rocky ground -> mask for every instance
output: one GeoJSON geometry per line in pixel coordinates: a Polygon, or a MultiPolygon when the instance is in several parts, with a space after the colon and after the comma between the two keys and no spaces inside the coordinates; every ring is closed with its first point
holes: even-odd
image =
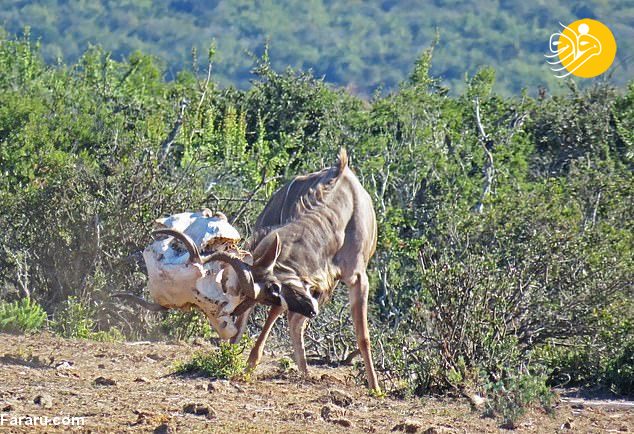
{"type": "MultiPolygon", "coordinates": [[[[211,344],[195,344],[143,342],[109,343],[64,339],[44,333],[32,336],[0,335],[0,432],[239,432],[266,433],[307,432],[311,433],[362,432],[476,433],[505,431],[498,420],[481,416],[481,412],[472,411],[466,400],[433,398],[403,400],[373,397],[353,381],[351,369],[311,367],[311,379],[302,381],[296,374],[280,367],[279,356],[268,356],[255,377],[248,382],[211,381],[205,378],[173,375],[174,362],[186,359],[194,352],[211,344]],[[32,417],[82,417],[85,425],[75,427],[49,422],[48,426],[29,426],[32,417]]],[[[557,432],[627,432],[634,429],[634,408],[626,401],[595,402],[563,397],[552,414],[532,409],[519,421],[516,432],[552,433],[557,432]]]]}

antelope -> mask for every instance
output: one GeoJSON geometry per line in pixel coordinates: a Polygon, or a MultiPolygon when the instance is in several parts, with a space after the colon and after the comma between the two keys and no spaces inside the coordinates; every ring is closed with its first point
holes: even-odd
{"type": "MultiPolygon", "coordinates": [[[[348,287],[352,318],[359,352],[363,358],[369,388],[379,390],[377,378],[372,359],[367,317],[369,284],[366,270],[368,262],[374,253],[377,241],[377,225],[371,197],[348,166],[347,152],[341,149],[337,165],[303,176],[298,176],[275,192],[257,219],[249,249],[255,259],[250,271],[260,302],[272,305],[262,330],[248,358],[249,367],[254,369],[262,358],[264,346],[271,329],[280,315],[287,310],[289,329],[295,360],[302,375],[308,375],[304,342],[304,333],[307,320],[316,316],[320,307],[331,295],[340,280],[348,287]]],[[[252,305],[236,319],[237,333],[232,342],[238,341],[244,332],[252,305]]]]}
{"type": "MultiPolygon", "coordinates": [[[[368,386],[374,390],[380,390],[372,359],[367,317],[369,284],[366,270],[377,244],[377,225],[371,197],[348,166],[346,150],[341,148],[336,166],[303,176],[298,176],[275,192],[257,219],[249,248],[251,254],[240,257],[226,251],[203,254],[192,236],[204,237],[193,229],[201,220],[203,228],[208,228],[209,213],[205,211],[201,214],[184,214],[183,230],[176,225],[154,231],[158,235],[171,237],[157,242],[163,252],[168,243],[173,250],[172,240],[179,240],[187,248],[187,256],[181,255],[175,265],[156,265],[157,272],[149,292],[158,303],[151,303],[130,294],[116,294],[156,311],[171,308],[186,309],[194,306],[204,312],[221,337],[235,343],[240,340],[253,307],[258,302],[272,307],[248,359],[249,368],[255,369],[262,357],[265,343],[274,324],[281,314],[287,312],[289,329],[295,360],[302,374],[308,376],[304,342],[304,333],[307,320],[316,316],[322,304],[330,298],[339,281],[343,281],[348,288],[353,324],[359,351],[364,361],[368,386]]],[[[154,254],[144,256],[150,265],[159,260],[154,254]]]]}

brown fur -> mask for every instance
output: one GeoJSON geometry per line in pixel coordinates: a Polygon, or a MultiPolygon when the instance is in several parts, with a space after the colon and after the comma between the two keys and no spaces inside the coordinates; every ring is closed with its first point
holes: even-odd
{"type": "MultiPolygon", "coordinates": [[[[275,193],[257,220],[251,246],[255,262],[252,272],[255,281],[265,288],[282,288],[283,297],[289,308],[289,326],[297,363],[302,371],[307,372],[303,344],[303,333],[306,317],[316,313],[309,310],[311,298],[319,299],[319,305],[330,296],[338,281],[342,280],[349,288],[354,324],[360,351],[365,361],[368,381],[371,388],[378,388],[371,357],[367,321],[367,303],[368,281],[366,273],[367,263],[375,251],[377,235],[376,220],[371,199],[349,167],[347,153],[342,148],[337,165],[305,176],[298,176],[275,193]]],[[[250,365],[255,366],[259,360],[268,331],[283,310],[274,306],[249,359],[250,365]]],[[[243,332],[248,312],[238,322],[239,329],[243,332]]]]}

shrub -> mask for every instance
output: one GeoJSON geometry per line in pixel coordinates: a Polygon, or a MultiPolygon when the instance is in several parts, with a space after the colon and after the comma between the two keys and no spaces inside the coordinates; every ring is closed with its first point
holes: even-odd
{"type": "Polygon", "coordinates": [[[624,395],[634,396],[634,340],[630,340],[622,349],[619,355],[608,362],[605,374],[605,381],[610,387],[613,392],[624,395]]]}
{"type": "Polygon", "coordinates": [[[288,372],[291,368],[293,364],[292,360],[288,357],[283,357],[278,360],[279,366],[280,371],[284,372],[288,372]]]}
{"type": "Polygon", "coordinates": [[[15,333],[32,333],[41,330],[46,324],[47,318],[47,314],[39,304],[30,298],[26,297],[19,300],[11,302],[0,302],[0,331],[15,333]]]}
{"type": "Polygon", "coordinates": [[[218,348],[208,352],[199,352],[195,353],[190,361],[177,363],[175,367],[175,371],[180,374],[194,374],[201,375],[216,379],[232,379],[243,376],[247,367],[246,362],[243,356],[247,341],[243,340],[242,344],[231,344],[223,341],[218,348]]]}
{"type": "Polygon", "coordinates": [[[503,425],[510,428],[515,428],[518,420],[526,411],[529,406],[539,403],[546,411],[552,411],[552,404],[554,395],[546,384],[546,377],[532,374],[522,374],[518,375],[514,375],[505,379],[487,384],[487,396],[491,399],[487,400],[485,415],[500,417],[503,425]]]}
{"type": "Polygon", "coordinates": [[[324,307],[318,317],[309,322],[305,332],[306,338],[307,351],[312,358],[331,365],[336,365],[349,362],[350,357],[355,351],[357,346],[348,301],[347,288],[341,283],[335,290],[331,300],[324,307]]]}
{"type": "Polygon", "coordinates": [[[574,386],[579,386],[584,387],[595,383],[599,380],[601,371],[601,362],[596,351],[585,345],[577,344],[569,344],[572,346],[554,345],[548,344],[537,348],[534,354],[536,358],[546,365],[549,369],[550,373],[548,381],[551,386],[567,387],[574,386]]]}
{"type": "Polygon", "coordinates": [[[75,297],[69,297],[61,309],[55,315],[55,319],[53,323],[53,328],[57,333],[66,338],[81,339],[87,339],[99,341],[118,341],[123,340],[124,336],[117,328],[113,327],[106,331],[101,330],[97,332],[94,318],[94,310],[87,306],[87,304],[81,302],[75,297]]]}
{"type": "Polygon", "coordinates": [[[617,300],[604,309],[597,309],[583,321],[594,324],[595,333],[573,337],[565,342],[554,340],[537,347],[532,356],[548,368],[549,373],[548,384],[561,387],[572,386],[589,387],[600,384],[610,388],[613,392],[621,394],[632,394],[632,365],[631,352],[633,343],[632,336],[634,325],[628,313],[629,302],[617,300]]]}
{"type": "Polygon", "coordinates": [[[163,335],[176,340],[189,340],[196,337],[201,337],[205,339],[209,339],[217,334],[214,332],[205,316],[197,310],[193,310],[188,312],[174,311],[169,311],[159,324],[158,331],[163,335]]]}

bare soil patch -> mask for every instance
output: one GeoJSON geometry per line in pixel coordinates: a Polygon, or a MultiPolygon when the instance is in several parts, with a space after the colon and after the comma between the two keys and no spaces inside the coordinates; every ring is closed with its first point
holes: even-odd
{"type": "MultiPolygon", "coordinates": [[[[107,343],[63,339],[47,333],[31,336],[0,335],[0,412],[5,420],[0,432],[213,432],[292,433],[370,432],[473,433],[504,431],[495,419],[482,417],[480,413],[472,411],[466,399],[432,398],[402,400],[370,397],[364,388],[355,383],[350,368],[328,368],[311,366],[311,379],[303,380],[292,372],[281,372],[276,356],[267,356],[251,382],[212,381],[206,378],[173,375],[175,361],[188,359],[194,351],[212,348],[209,343],[193,344],[156,342],[148,343],[107,343]],[[73,416],[86,418],[83,427],[56,426],[39,427],[10,425],[10,418],[29,416],[73,416]]],[[[634,411],[631,405],[593,405],[587,402],[568,402],[561,400],[552,414],[533,409],[521,420],[516,432],[552,433],[559,432],[626,432],[634,430],[634,411]]]]}

